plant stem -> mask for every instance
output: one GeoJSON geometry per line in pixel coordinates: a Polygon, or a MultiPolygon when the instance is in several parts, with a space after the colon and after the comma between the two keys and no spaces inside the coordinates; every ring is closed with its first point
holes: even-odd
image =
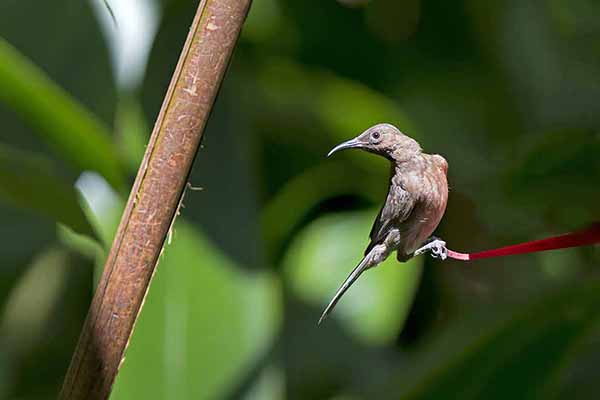
{"type": "Polygon", "coordinates": [[[166,237],[176,216],[192,164],[211,110],[250,5],[251,0],[201,0],[189,34],[158,117],[105,266],[104,271],[93,300],[60,394],[60,399],[104,399],[108,398],[158,261],[166,237]]]}

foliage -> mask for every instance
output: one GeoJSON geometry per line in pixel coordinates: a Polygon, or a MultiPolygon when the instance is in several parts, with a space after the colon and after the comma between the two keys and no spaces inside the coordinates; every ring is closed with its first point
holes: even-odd
{"type": "MultiPolygon", "coordinates": [[[[449,161],[451,193],[447,214],[437,233],[457,250],[479,250],[567,231],[600,219],[600,102],[600,26],[594,16],[600,11],[593,1],[433,2],[411,1],[255,0],[190,180],[205,190],[189,192],[159,266],[114,389],[113,398],[250,398],[549,398],[575,393],[581,398],[593,398],[599,389],[594,371],[600,357],[596,313],[600,299],[597,248],[576,249],[463,264],[421,258],[399,266],[394,258],[364,275],[322,327],[315,327],[320,311],[362,254],[371,222],[385,194],[388,165],[369,154],[343,153],[331,160],[324,157],[331,147],[377,122],[389,121],[420,141],[426,151],[442,153],[449,161]]],[[[197,3],[183,0],[157,1],[160,21],[145,70],[129,75],[144,76],[143,82],[122,85],[114,68],[119,52],[108,53],[106,44],[125,34],[137,13],[127,14],[118,1],[79,2],[27,0],[0,4],[0,169],[1,317],[0,398],[55,398],[92,294],[94,269],[100,269],[147,138],[159,108],[197,3]],[[108,9],[110,25],[101,30],[95,12],[108,9]]]]}

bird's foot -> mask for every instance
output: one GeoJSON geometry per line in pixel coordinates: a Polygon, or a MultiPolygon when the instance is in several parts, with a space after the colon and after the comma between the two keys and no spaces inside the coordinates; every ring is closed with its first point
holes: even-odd
{"type": "Polygon", "coordinates": [[[446,259],[448,255],[448,251],[446,247],[446,242],[440,239],[435,238],[414,252],[414,256],[418,256],[427,252],[430,252],[433,258],[438,258],[442,260],[446,259]]]}

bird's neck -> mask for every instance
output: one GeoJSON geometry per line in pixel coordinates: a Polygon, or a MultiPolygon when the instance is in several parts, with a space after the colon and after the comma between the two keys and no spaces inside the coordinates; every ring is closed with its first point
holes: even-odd
{"type": "Polygon", "coordinates": [[[410,171],[414,171],[416,167],[420,167],[426,162],[424,153],[419,153],[413,155],[409,157],[405,156],[403,157],[395,157],[392,159],[394,172],[397,174],[401,174],[410,171]]]}
{"type": "Polygon", "coordinates": [[[388,149],[388,158],[397,164],[414,162],[415,161],[422,157],[422,151],[421,147],[418,142],[412,139],[408,138],[408,139],[391,145],[388,149]]]}

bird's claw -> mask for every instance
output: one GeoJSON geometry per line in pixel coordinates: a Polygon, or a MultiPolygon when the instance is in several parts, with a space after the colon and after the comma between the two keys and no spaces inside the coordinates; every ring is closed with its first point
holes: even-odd
{"type": "Polygon", "coordinates": [[[448,255],[448,251],[446,247],[446,242],[439,239],[435,239],[415,251],[414,254],[416,256],[423,254],[427,252],[430,252],[433,258],[438,258],[442,260],[446,259],[448,255]]]}

